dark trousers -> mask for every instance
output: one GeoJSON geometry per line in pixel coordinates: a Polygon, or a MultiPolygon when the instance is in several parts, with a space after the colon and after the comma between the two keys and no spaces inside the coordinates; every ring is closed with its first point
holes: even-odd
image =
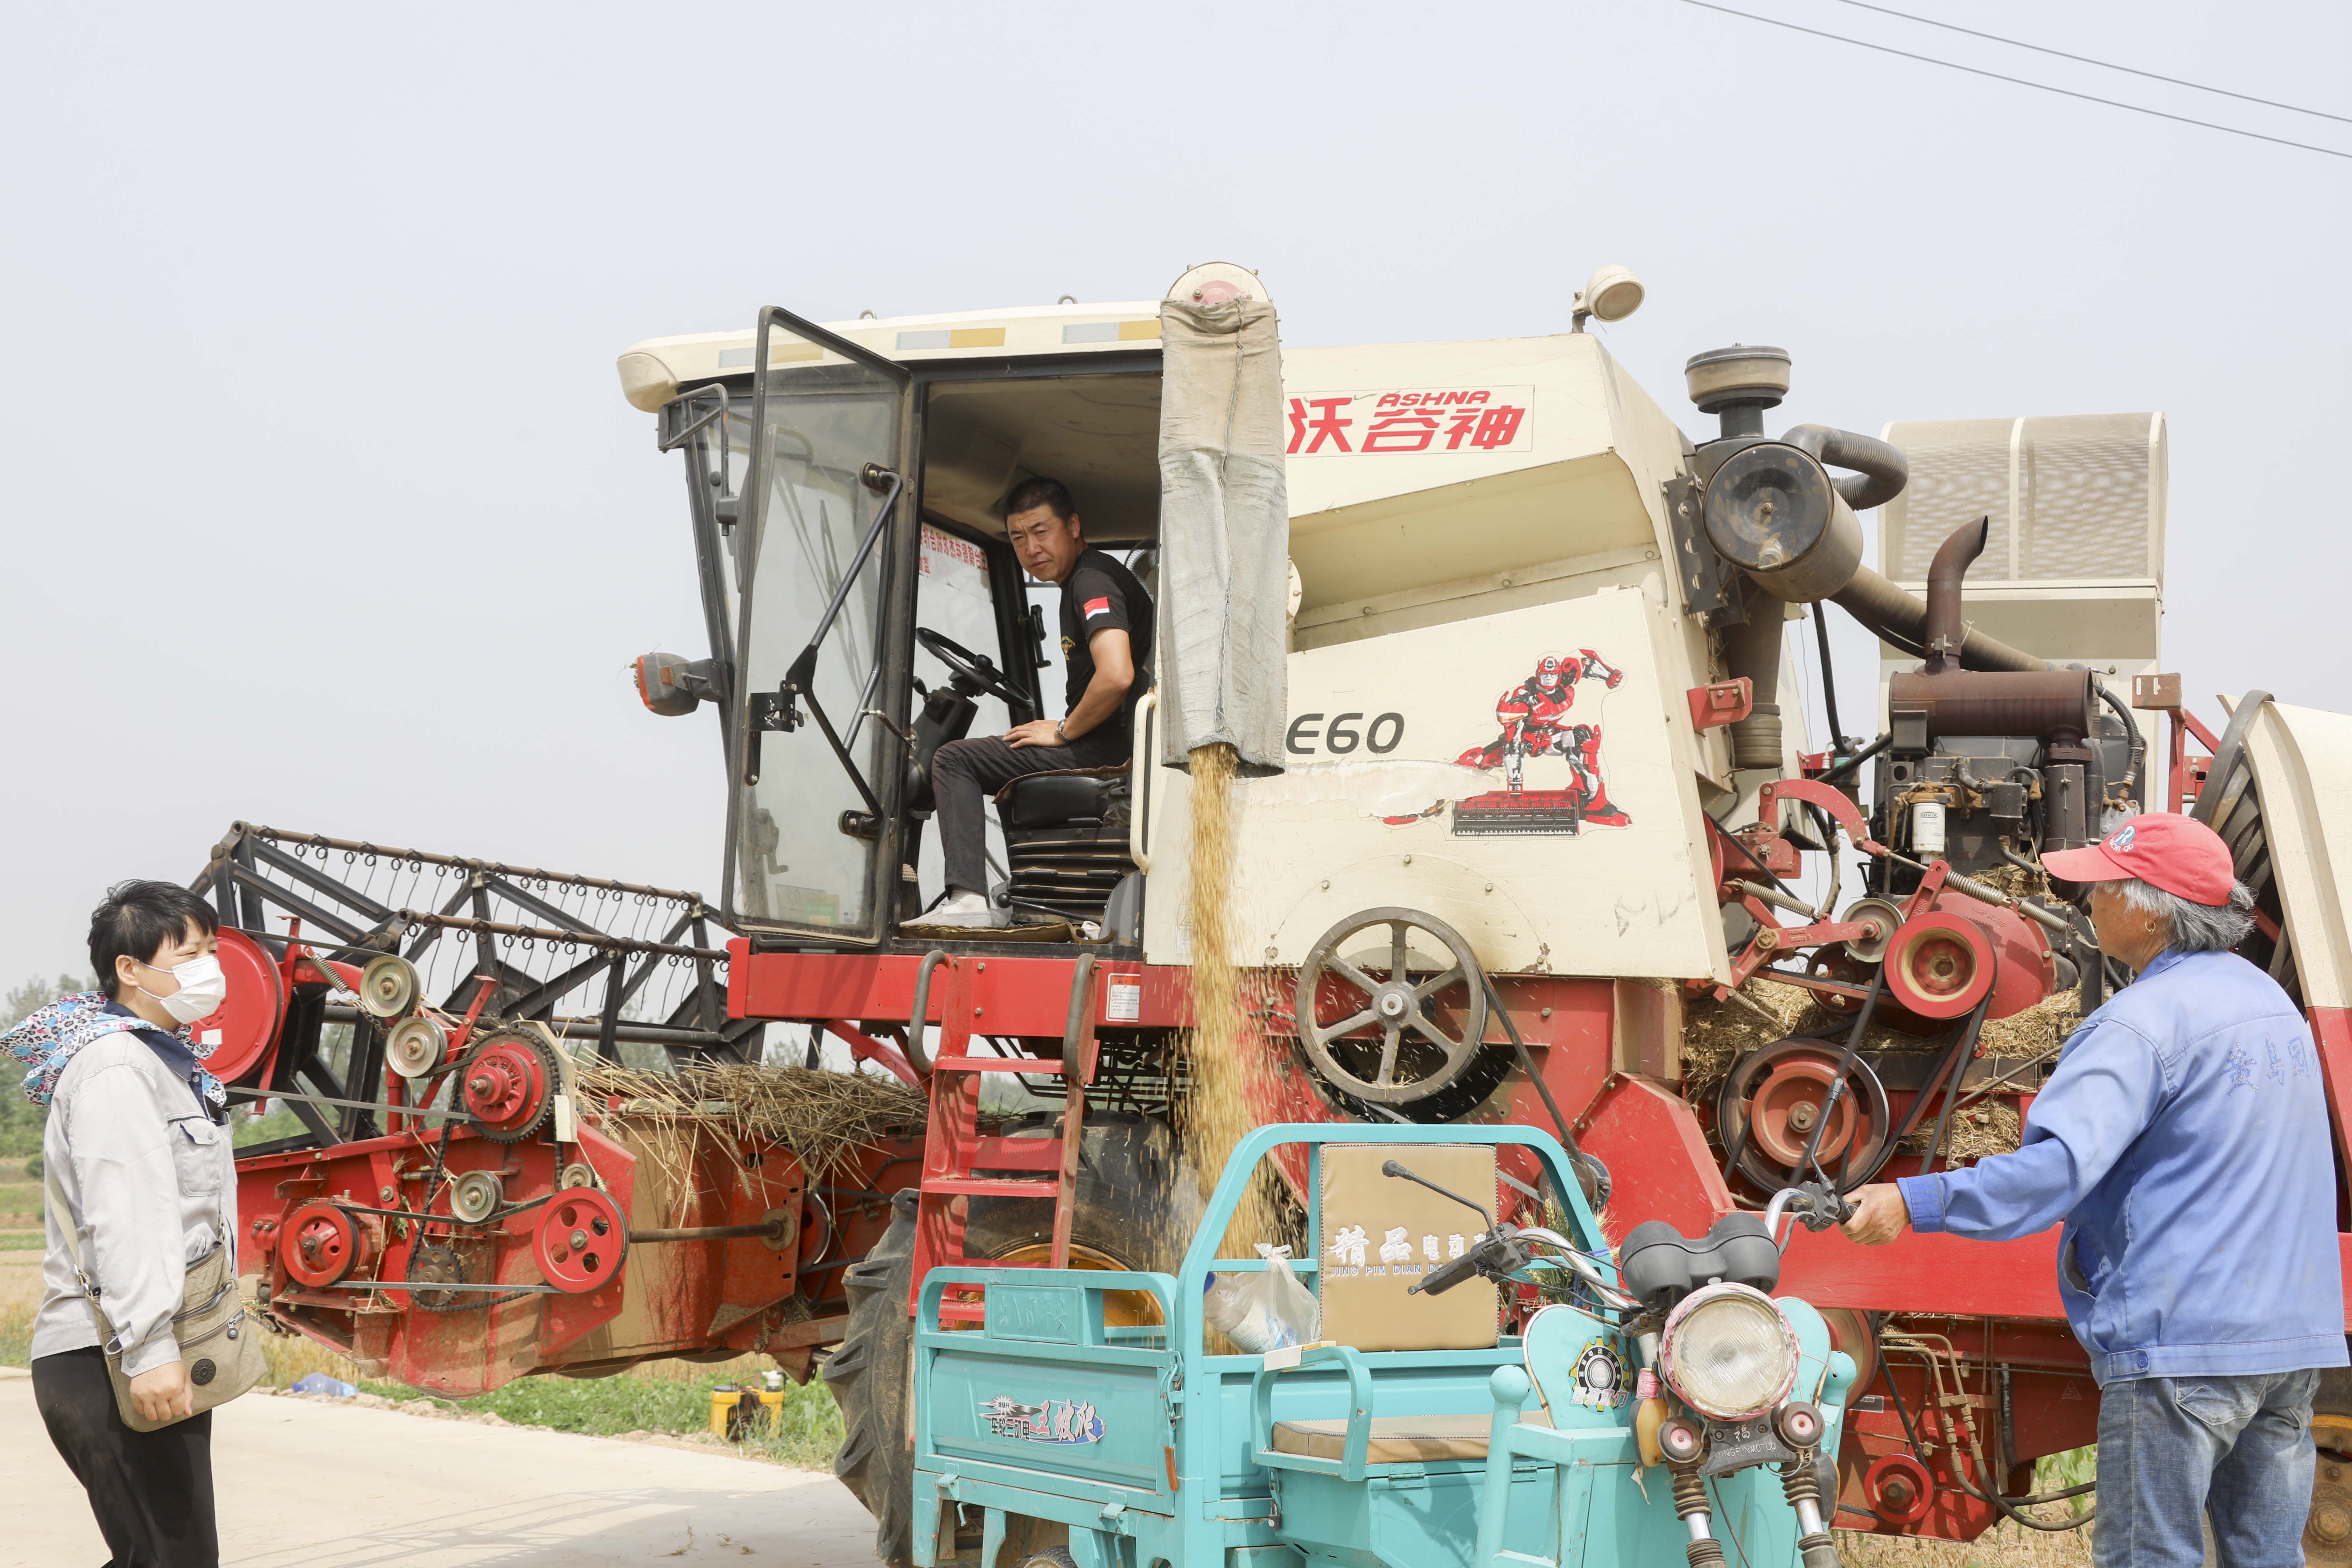
{"type": "Polygon", "coordinates": [[[212,1414],[208,1411],[150,1434],[132,1431],[121,1419],[102,1351],[91,1347],[36,1358],[31,1364],[37,1406],[54,1445],[85,1490],[111,1559],[107,1568],[215,1568],[219,1561],[210,1450],[212,1414]]]}
{"type": "Polygon", "coordinates": [[[1013,747],[1000,738],[970,739],[944,744],[933,756],[931,772],[946,886],[985,894],[989,889],[985,859],[984,802],[1012,780],[1027,774],[1071,769],[1119,767],[1129,761],[1129,731],[1118,716],[1076,739],[1068,747],[1013,747]]]}

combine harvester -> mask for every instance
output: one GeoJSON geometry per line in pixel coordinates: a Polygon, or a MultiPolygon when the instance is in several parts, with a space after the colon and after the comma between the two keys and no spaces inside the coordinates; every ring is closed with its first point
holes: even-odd
{"type": "MultiPolygon", "coordinates": [[[[1815,1313],[1853,1380],[1810,1347],[1832,1467],[1775,1437],[1794,1515],[1806,1473],[1839,1528],[1967,1541],[2029,1500],[2033,1460],[2093,1440],[2099,1394],[2059,1309],[2053,1233],[1996,1247],[1920,1235],[1864,1253],[1829,1229],[1838,1190],[2007,1148],[2072,1019],[2122,981],[2036,862],[2147,806],[2193,811],[2227,835],[2263,911],[2245,950],[2311,1009],[2339,1140],[2352,1125],[2345,883],[2325,834],[2352,805],[2352,721],[2244,695],[2216,736],[2159,662],[2166,433],[2150,414],[1765,431],[1790,384],[1786,353],[1743,346],[1693,356],[1687,392],[1717,428],[1688,439],[1582,326],[1631,315],[1642,288],[1622,268],[1595,274],[1567,335],[1285,352],[1255,276],[1215,265],[1188,271],[1163,300],[816,325],[772,308],[748,331],[645,342],[621,356],[623,389],[683,460],[709,653],[639,658],[639,694],[657,714],[718,710],[729,804],[720,900],[239,827],[205,869],[243,963],[221,1021],[242,1091],[304,1108],[308,1135],[244,1160],[241,1201],[278,1320],[418,1385],[467,1393],[530,1373],[605,1373],[647,1357],[770,1353],[799,1377],[819,1363],[851,1426],[839,1463],[893,1563],[1064,1548],[1083,1568],[1133,1563],[1184,1502],[1230,1552],[1467,1561],[1475,1525],[1522,1537],[1472,1494],[1549,1449],[1502,1423],[1452,1457],[1463,1529],[1412,1550],[1354,1541],[1337,1494],[1286,1535],[1307,1471],[1275,1438],[1362,1385],[1400,1419],[1435,1412],[1412,1369],[1538,1364],[1539,1306],[1595,1312],[1586,1407],[1631,1444],[1631,1384],[1677,1292],[1645,1295],[1604,1256],[1583,1284],[1495,1265],[1489,1321],[1413,1345],[1357,1344],[1288,1374],[1204,1337],[1198,1290],[1222,1236],[1253,1175],[1232,1170],[1194,1239],[1226,1149],[1186,1146],[1198,937],[1221,913],[1248,1025],[1213,1076],[1246,1085],[1276,1235],[1331,1310],[1340,1267],[1317,1127],[1387,1124],[1407,1165],[1437,1145],[1491,1148],[1490,1229],[1539,1227],[1596,1252],[1653,1221],[1689,1250],[1754,1231],[1776,1194],[1808,1217],[1774,1272],[1798,1340],[1815,1313]],[[929,762],[940,744],[1045,712],[1045,626],[1003,534],[1002,498],[1040,473],[1070,485],[1091,542],[1129,552],[1160,602],[1155,689],[1137,709],[1136,768],[1020,779],[996,799],[990,842],[1011,929],[928,930],[929,762]],[[1125,1417],[1184,1432],[1187,1376],[1266,1391],[1263,1435],[1234,1406],[1226,1439],[1044,1449],[943,1384],[959,1335],[1159,1357],[1158,1406],[1125,1417]],[[1831,603],[1881,637],[1877,734],[1808,742],[1794,693],[1831,603]],[[1241,763],[1219,887],[1191,885],[1220,770],[1187,767],[1221,744],[1241,763]],[[740,1062],[771,1022],[806,1027],[808,1068],[758,1073],[740,1062]],[[982,1115],[982,1082],[1024,1088],[1028,1115],[982,1115]],[[618,1072],[628,1047],[666,1049],[675,1077],[618,1072]],[[369,890],[368,855],[426,890],[369,890]],[[864,1065],[851,1075],[814,1067],[823,1037],[864,1065]],[[1139,1277],[1071,1294],[1069,1268],[1139,1277]],[[1887,576],[1860,564],[1873,507],[1887,576]],[[2162,790],[2147,731],[2170,717],[2162,790]]],[[[2307,1544],[2313,1562],[2352,1562],[2352,1483],[2322,1465],[2307,1544]]],[[[1408,1460],[1368,1461],[1341,1420],[1345,1486],[1407,1486],[1408,1460]]],[[[2352,1457],[2352,1387],[2323,1390],[2320,1442],[2352,1457]]],[[[1705,1428],[1704,1454],[1732,1457],[1771,1412],[1705,1428]]],[[[1660,1498],[1714,1460],[1661,1453],[1660,1498]]]]}

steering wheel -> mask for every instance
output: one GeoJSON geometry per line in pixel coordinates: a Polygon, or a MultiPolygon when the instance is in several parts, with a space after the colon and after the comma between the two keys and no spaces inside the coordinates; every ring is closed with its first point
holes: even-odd
{"type": "Polygon", "coordinates": [[[930,629],[917,627],[915,634],[917,640],[957,677],[977,688],[979,691],[1004,702],[1008,708],[1027,710],[1032,707],[1027,698],[1011,688],[991,661],[930,629]]]}

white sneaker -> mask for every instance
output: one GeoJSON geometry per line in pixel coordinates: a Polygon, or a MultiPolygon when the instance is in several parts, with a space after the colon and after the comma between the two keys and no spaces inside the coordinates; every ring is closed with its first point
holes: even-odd
{"type": "Polygon", "coordinates": [[[931,926],[984,928],[1003,928],[1009,924],[1009,912],[992,907],[982,894],[959,889],[912,923],[931,926]]]}

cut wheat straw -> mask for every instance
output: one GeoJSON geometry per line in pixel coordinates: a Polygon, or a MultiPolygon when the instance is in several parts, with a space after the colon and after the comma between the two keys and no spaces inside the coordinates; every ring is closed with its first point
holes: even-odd
{"type": "MultiPolygon", "coordinates": [[[[787,1146],[818,1182],[848,1173],[856,1152],[895,1134],[920,1132],[928,1117],[927,1099],[921,1091],[877,1076],[802,1068],[727,1064],[686,1068],[672,1073],[649,1072],[614,1066],[591,1066],[580,1074],[583,1095],[592,1105],[612,1105],[620,1122],[647,1134],[692,1123],[715,1124],[735,1139],[787,1146]]],[[[650,1146],[677,1141],[647,1137],[650,1146]]]]}

